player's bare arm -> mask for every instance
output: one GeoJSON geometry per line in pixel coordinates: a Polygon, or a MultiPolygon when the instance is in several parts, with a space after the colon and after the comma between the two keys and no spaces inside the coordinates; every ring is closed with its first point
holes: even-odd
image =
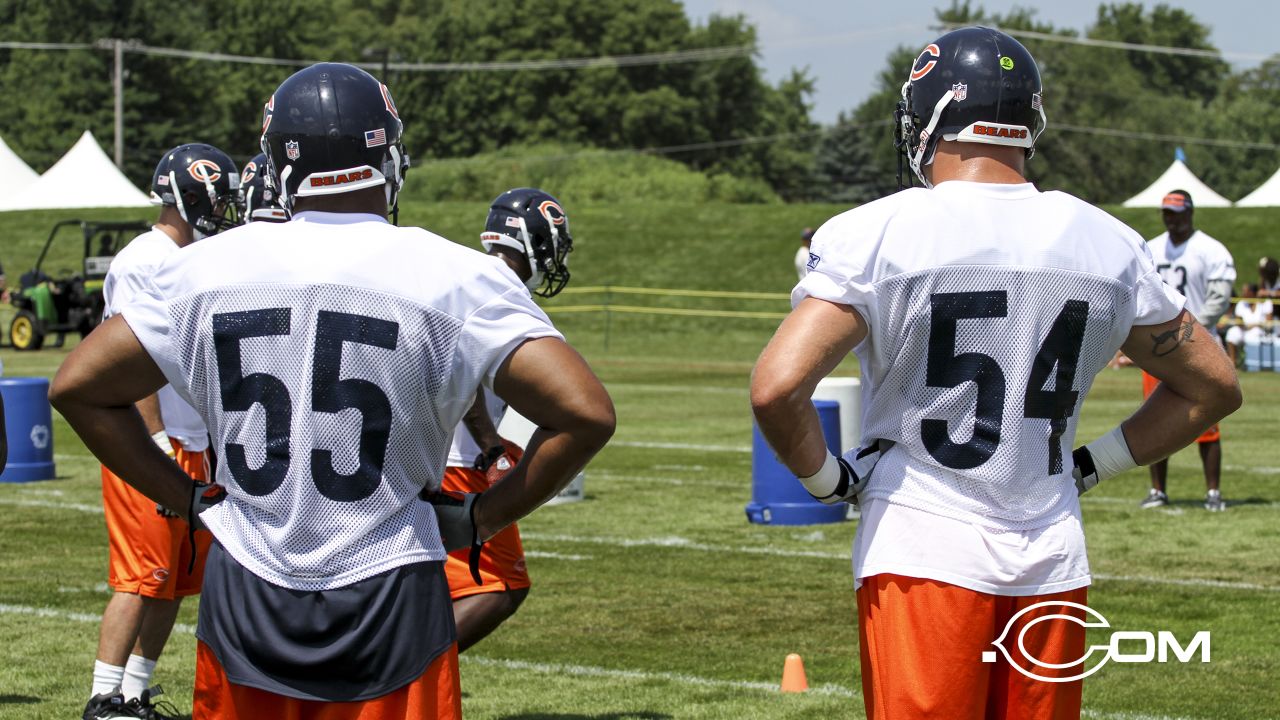
{"type": "Polygon", "coordinates": [[[1133,327],[1122,349],[1137,365],[1161,381],[1157,391],[1121,426],[1135,463],[1143,465],[1160,460],[1194,441],[1203,431],[1236,410],[1243,402],[1235,369],[1219,343],[1185,309],[1179,316],[1162,325],[1133,327]]]}
{"type": "Polygon", "coordinates": [[[786,466],[799,477],[811,476],[818,472],[828,454],[817,413],[810,400],[819,381],[831,373],[838,365],[867,334],[867,325],[855,308],[807,297],[784,320],[758,359],[752,374],[751,391],[752,408],[762,433],[786,466]]]}
{"type": "Polygon", "coordinates": [[[479,537],[486,539],[529,513],[561,491],[568,483],[607,442],[614,432],[616,420],[613,404],[606,390],[582,357],[561,339],[548,337],[526,341],[509,355],[495,374],[494,391],[517,412],[537,424],[538,429],[531,438],[522,460],[513,471],[479,497],[474,515],[479,537]]]}
{"type": "Polygon", "coordinates": [[[90,451],[113,472],[149,498],[168,508],[188,508],[192,498],[193,482],[154,442],[135,405],[141,399],[152,395],[167,383],[165,377],[120,315],[106,321],[72,351],[55,376],[50,393],[50,401],[83,440],[90,451]]]}

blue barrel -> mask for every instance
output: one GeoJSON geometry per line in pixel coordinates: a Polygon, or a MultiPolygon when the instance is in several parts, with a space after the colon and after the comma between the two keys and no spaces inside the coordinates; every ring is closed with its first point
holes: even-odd
{"type": "Polygon", "coordinates": [[[48,399],[49,381],[44,378],[10,377],[0,379],[0,394],[3,398],[6,436],[8,444],[8,461],[0,475],[0,482],[24,482],[55,478],[52,413],[48,399]]]}
{"type": "MultiPolygon", "coordinates": [[[[848,506],[844,503],[828,506],[812,498],[796,477],[779,461],[757,426],[753,426],[752,485],[752,501],[745,508],[749,522],[782,525],[803,525],[840,522],[846,519],[848,506]]],[[[833,401],[815,400],[814,404],[818,412],[824,437],[829,450],[838,456],[840,440],[839,405],[833,401]]]]}

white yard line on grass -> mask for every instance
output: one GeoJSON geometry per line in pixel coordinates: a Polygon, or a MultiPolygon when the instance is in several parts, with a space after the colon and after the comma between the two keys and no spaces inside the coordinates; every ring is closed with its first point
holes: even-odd
{"type": "Polygon", "coordinates": [[[593,480],[598,479],[602,480],[647,483],[654,483],[705,488],[735,489],[749,487],[749,481],[735,482],[685,478],[678,478],[642,475],[615,474],[608,471],[588,471],[587,476],[593,480]]]}
{"type": "Polygon", "coordinates": [[[587,555],[565,554],[560,553],[531,550],[526,550],[523,555],[527,558],[551,559],[571,561],[581,561],[592,560],[593,556],[587,555]]]}
{"type": "Polygon", "coordinates": [[[101,515],[103,512],[101,504],[95,505],[44,500],[13,498],[0,498],[0,504],[31,507],[40,507],[69,510],[97,514],[101,515]]]}
{"type": "MultiPolygon", "coordinates": [[[[778,684],[769,682],[724,680],[677,673],[619,669],[555,663],[543,663],[487,657],[466,654],[458,657],[461,664],[562,676],[597,677],[626,680],[652,681],[657,680],[675,684],[702,687],[773,692],[779,691],[778,684]]],[[[100,616],[49,608],[39,608],[0,603],[0,615],[23,615],[85,623],[100,623],[100,616]]],[[[1099,720],[1197,720],[1185,717],[1157,716],[1127,712],[1104,712],[1084,709],[1082,716],[1099,720]]],[[[861,695],[857,690],[834,684],[824,684],[810,687],[812,693],[853,699],[861,695]]],[[[174,625],[174,631],[186,634],[194,634],[195,626],[179,623],[174,625]]]]}
{"type": "MultiPolygon", "coordinates": [[[[39,608],[0,603],[0,614],[33,616],[41,618],[68,620],[76,622],[92,623],[97,624],[102,620],[100,615],[73,612],[54,608],[39,608]]],[[[174,631],[194,635],[196,627],[192,625],[177,622],[173,627],[174,631]]]]}
{"type": "Polygon", "coordinates": [[[613,440],[605,447],[616,447],[662,449],[683,450],[709,452],[721,452],[748,453],[752,452],[752,446],[696,444],[665,442],[656,442],[613,440]]]}
{"type": "MultiPolygon", "coordinates": [[[[814,551],[788,550],[764,546],[727,546],[699,543],[676,536],[641,538],[631,538],[565,535],[522,531],[522,538],[535,541],[591,544],[624,548],[652,547],[720,553],[730,553],[784,557],[825,559],[850,561],[850,554],[814,551]]],[[[1280,592],[1280,586],[1197,578],[1173,578],[1100,574],[1096,573],[1092,576],[1097,580],[1191,587],[1202,587],[1271,592],[1280,592]]],[[[101,514],[101,506],[57,502],[0,498],[0,505],[33,506],[101,514]]]]}
{"type": "MultiPolygon", "coordinates": [[[[661,680],[677,684],[705,687],[779,692],[778,683],[713,679],[678,673],[654,672],[552,663],[542,663],[461,655],[460,663],[513,670],[526,671],[542,674],[567,675],[644,681],[661,680]]],[[[812,693],[852,698],[860,695],[850,688],[830,684],[810,687],[812,693]]]]}
{"type": "Polygon", "coordinates": [[[687,394],[695,393],[737,395],[748,398],[750,390],[747,386],[738,387],[716,386],[678,385],[648,384],[620,382],[605,382],[606,387],[610,390],[614,389],[687,394]]]}
{"type": "MultiPolygon", "coordinates": [[[[729,546],[700,543],[676,536],[645,538],[627,538],[554,534],[522,531],[523,540],[591,544],[623,548],[652,547],[718,553],[731,553],[801,558],[810,558],[851,561],[850,553],[790,550],[768,547],[746,546],[729,546]]],[[[1270,592],[1280,592],[1280,586],[1197,578],[1174,578],[1094,573],[1092,577],[1096,580],[1191,587],[1203,587],[1270,592]]]]}

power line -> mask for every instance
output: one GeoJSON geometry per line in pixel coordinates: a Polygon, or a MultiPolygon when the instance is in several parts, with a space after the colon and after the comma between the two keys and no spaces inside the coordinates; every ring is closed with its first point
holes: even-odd
{"type": "MultiPolygon", "coordinates": [[[[654,53],[534,60],[480,62],[388,62],[385,66],[381,63],[357,62],[352,64],[371,70],[384,68],[404,72],[480,72],[534,70],[579,69],[616,66],[623,67],[700,62],[750,56],[754,49],[751,45],[735,45],[654,53]]],[[[323,61],[307,59],[289,59],[187,50],[146,45],[130,40],[122,46],[124,52],[151,56],[172,57],[197,60],[271,66],[304,67],[323,61]]],[[[106,40],[96,43],[36,43],[9,41],[0,41],[0,49],[61,50],[109,49],[113,41],[106,40]]]]}
{"type": "MultiPolygon", "coordinates": [[[[1027,30],[1003,28],[997,28],[1006,34],[1016,37],[1084,46],[1172,55],[1217,59],[1232,58],[1242,60],[1264,61],[1274,55],[1263,53],[1251,53],[1137,43],[1056,34],[1027,30]]],[[[951,23],[943,25],[944,29],[950,30],[965,26],[951,23]]]]}
{"type": "Polygon", "coordinates": [[[97,45],[86,43],[53,43],[31,42],[7,41],[0,41],[0,49],[52,50],[76,50],[95,49],[97,45]]]}
{"type": "Polygon", "coordinates": [[[1160,134],[1154,133],[1056,123],[1050,123],[1049,128],[1072,132],[1123,138],[1186,144],[1249,149],[1280,150],[1280,144],[1272,143],[1252,142],[1160,134]]]}

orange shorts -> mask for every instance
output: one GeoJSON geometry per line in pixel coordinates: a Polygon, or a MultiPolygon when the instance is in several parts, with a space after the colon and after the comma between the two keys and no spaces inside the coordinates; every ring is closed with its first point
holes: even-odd
{"type": "Polygon", "coordinates": [[[419,678],[392,692],[370,700],[351,702],[329,702],[297,699],[230,682],[212,650],[202,642],[198,642],[196,675],[192,720],[230,720],[268,718],[275,720],[462,720],[461,695],[456,644],[432,661],[419,678]]]}
{"type": "MultiPolygon", "coordinates": [[[[103,504],[109,540],[109,584],[115,591],[168,600],[199,594],[203,578],[204,562],[212,536],[204,530],[195,532],[195,548],[190,545],[188,524],[183,520],[159,514],[154,502],[116,476],[104,466],[102,470],[103,504]]],[[[195,480],[206,481],[210,478],[206,452],[188,452],[172,439],[178,465],[195,480]]]]}
{"type": "MultiPolygon", "coordinates": [[[[996,650],[993,641],[1000,637],[1011,617],[1024,608],[1048,600],[1063,600],[1085,605],[1087,588],[1045,595],[1018,597],[990,595],[936,581],[885,574],[866,577],[857,592],[862,682],[867,717],[871,720],[936,718],[950,720],[1072,720],[1080,718],[1083,681],[1049,682],[1025,677],[999,655],[994,663],[982,661],[984,652],[996,650]]],[[[1085,628],[1071,621],[1048,621],[1035,624],[1023,637],[1028,653],[1046,663],[1068,663],[1084,657],[1085,628]]],[[[1037,668],[1016,653],[1018,630],[1037,616],[1067,612],[1081,617],[1081,611],[1054,606],[1032,611],[1020,618],[1003,644],[1023,666],[1043,676],[1067,677],[1080,674],[1084,666],[1077,664],[1058,671],[1037,668]]]]}
{"type": "MultiPolygon", "coordinates": [[[[505,591],[530,587],[531,583],[528,575],[522,544],[517,526],[513,524],[500,532],[484,544],[481,555],[480,566],[481,584],[477,585],[471,575],[468,562],[470,549],[462,549],[450,553],[445,566],[451,598],[456,599],[473,595],[505,591]]],[[[442,489],[461,492],[482,492],[488,489],[489,483],[484,472],[468,468],[446,467],[442,482],[442,489]]]]}
{"type": "MultiPolygon", "coordinates": [[[[1219,426],[1216,423],[1195,440],[1198,443],[1208,443],[1219,442],[1221,438],[1219,426]]],[[[1143,395],[1144,399],[1151,395],[1160,382],[1159,380],[1145,372],[1142,372],[1143,390],[1143,395]]]]}

